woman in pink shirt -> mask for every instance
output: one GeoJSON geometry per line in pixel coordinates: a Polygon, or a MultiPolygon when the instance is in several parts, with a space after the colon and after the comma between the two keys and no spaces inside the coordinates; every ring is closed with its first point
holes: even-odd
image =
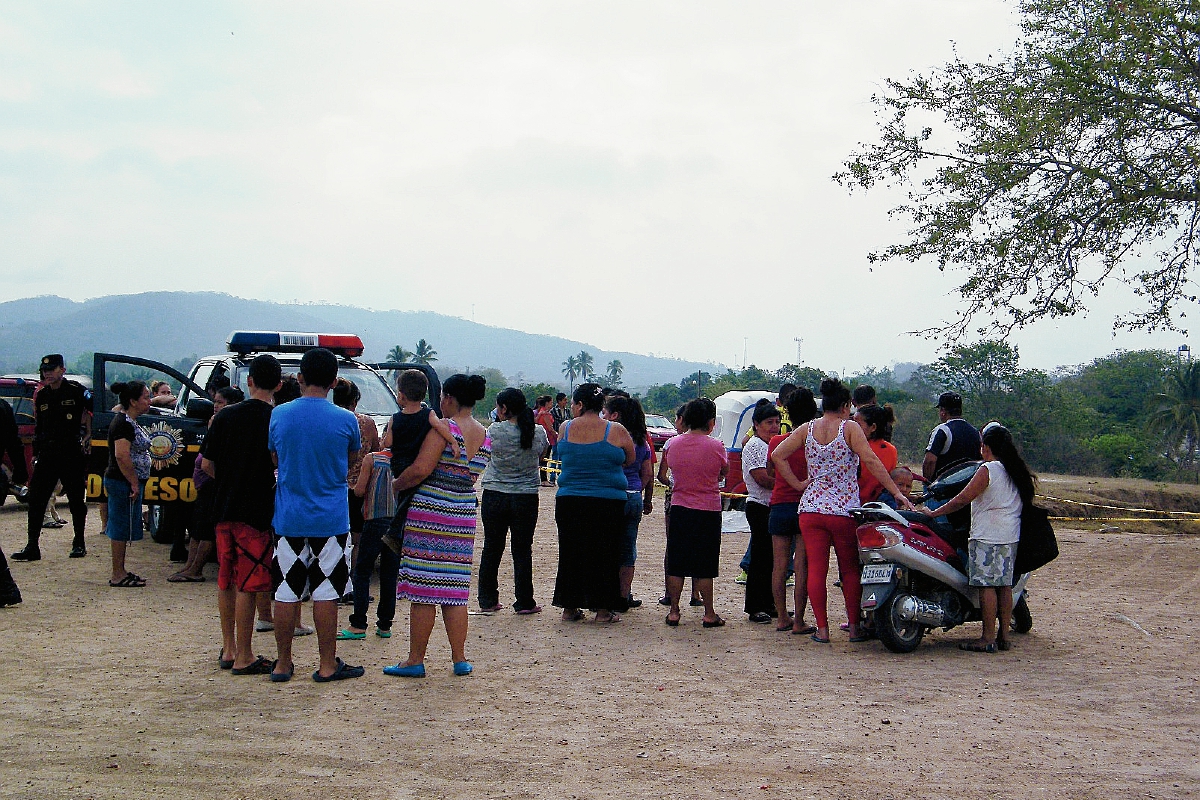
{"type": "Polygon", "coordinates": [[[683,417],[688,432],[672,438],[663,449],[658,478],[665,483],[668,469],[672,477],[671,521],[668,532],[667,551],[667,587],[670,603],[666,625],[677,626],[680,620],[679,600],[685,577],[691,576],[704,602],[703,627],[722,627],[726,621],[715,612],[713,605],[713,579],[718,575],[721,531],[721,510],[720,481],[728,472],[727,455],[723,444],[710,436],[715,424],[716,405],[708,398],[698,398],[685,405],[683,417]]]}

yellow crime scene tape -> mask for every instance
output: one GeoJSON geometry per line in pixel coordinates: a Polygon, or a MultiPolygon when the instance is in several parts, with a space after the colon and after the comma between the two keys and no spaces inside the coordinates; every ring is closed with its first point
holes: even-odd
{"type": "Polygon", "coordinates": [[[1072,500],[1045,495],[1036,496],[1041,499],[1070,504],[1075,505],[1095,507],[1109,510],[1128,511],[1142,513],[1147,513],[1177,515],[1184,517],[1200,518],[1200,512],[1178,511],[1166,511],[1158,509],[1149,509],[1143,508],[1108,505],[1072,500]]]}
{"type": "MultiPolygon", "coordinates": [[[[1200,512],[1180,511],[1167,511],[1156,509],[1109,505],[1067,499],[1046,495],[1036,495],[1038,499],[1075,505],[1118,511],[1125,511],[1148,514],[1169,515],[1153,517],[1102,517],[1080,516],[1051,516],[1050,519],[1061,521],[1124,522],[1200,522],[1200,512]]],[[[551,464],[562,465],[560,460],[547,459],[545,472],[561,473],[561,469],[550,467],[551,464]]],[[[744,493],[720,492],[722,497],[733,499],[747,499],[749,495],[744,493]]]]}

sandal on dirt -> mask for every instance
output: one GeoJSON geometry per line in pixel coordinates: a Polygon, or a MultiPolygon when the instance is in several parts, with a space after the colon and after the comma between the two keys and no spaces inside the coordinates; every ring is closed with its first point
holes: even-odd
{"type": "Polygon", "coordinates": [[[997,639],[996,643],[996,648],[1000,651],[1009,651],[1011,647],[1011,642],[1006,639],[997,639]]]}
{"type": "Polygon", "coordinates": [[[223,670],[228,670],[232,669],[234,661],[233,659],[226,659],[223,650],[219,653],[218,660],[218,667],[223,670]]]}
{"type": "Polygon", "coordinates": [[[672,627],[677,627],[680,623],[680,617],[678,616],[667,615],[665,620],[665,624],[672,627]]]}
{"type": "Polygon", "coordinates": [[[974,641],[968,642],[960,642],[958,646],[960,650],[972,652],[987,653],[995,653],[997,649],[996,643],[986,643],[974,641]]]}
{"type": "Polygon", "coordinates": [[[359,666],[351,666],[347,664],[339,658],[336,659],[337,668],[335,672],[328,676],[322,676],[319,670],[313,672],[312,679],[316,682],[328,682],[360,677],[364,675],[365,671],[363,667],[359,666]]]}
{"type": "Polygon", "coordinates": [[[140,588],[146,586],[146,580],[130,572],[125,575],[121,580],[117,582],[109,581],[108,586],[115,588],[140,588]]]}
{"type": "Polygon", "coordinates": [[[706,620],[702,620],[702,626],[705,628],[714,628],[721,627],[726,625],[726,620],[718,616],[715,620],[710,621],[706,620]]]}
{"type": "Polygon", "coordinates": [[[815,634],[817,630],[816,626],[809,625],[799,628],[791,627],[791,633],[795,635],[806,635],[815,634]]]}
{"type": "Polygon", "coordinates": [[[830,639],[827,637],[820,637],[817,633],[813,633],[810,637],[811,640],[817,643],[822,644],[830,644],[830,639]]]}
{"type": "Polygon", "coordinates": [[[336,640],[360,640],[365,639],[367,635],[365,631],[359,632],[346,629],[341,629],[336,636],[336,640]]]}
{"type": "Polygon", "coordinates": [[[562,617],[562,621],[567,622],[574,622],[583,620],[585,615],[582,610],[577,609],[571,614],[564,613],[562,617]]]}
{"type": "Polygon", "coordinates": [[[269,678],[271,682],[287,682],[292,679],[294,672],[294,662],[288,672],[279,672],[271,671],[269,678]]]}
{"type": "Polygon", "coordinates": [[[205,576],[201,575],[197,576],[191,576],[180,573],[176,573],[166,578],[167,582],[179,583],[188,582],[205,582],[206,580],[205,576]]]}
{"type": "Polygon", "coordinates": [[[255,661],[246,667],[242,668],[233,667],[231,671],[233,675],[259,675],[270,674],[273,670],[275,666],[275,661],[269,661],[264,657],[258,656],[255,661]]]}

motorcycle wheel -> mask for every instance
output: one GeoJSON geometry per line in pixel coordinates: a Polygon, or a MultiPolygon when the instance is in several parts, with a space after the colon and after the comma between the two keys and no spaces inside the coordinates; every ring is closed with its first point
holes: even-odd
{"type": "Polygon", "coordinates": [[[1013,607],[1010,626],[1013,632],[1020,634],[1026,634],[1031,630],[1033,623],[1030,611],[1027,604],[1024,593],[1013,607]]]}
{"type": "Polygon", "coordinates": [[[874,614],[875,628],[880,640],[888,650],[898,653],[910,653],[917,649],[924,635],[926,628],[918,622],[904,620],[897,615],[896,608],[898,601],[906,595],[894,594],[874,614]]]}

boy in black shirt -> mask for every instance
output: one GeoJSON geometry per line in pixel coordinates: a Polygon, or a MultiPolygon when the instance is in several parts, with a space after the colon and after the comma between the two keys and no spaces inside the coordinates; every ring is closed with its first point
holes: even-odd
{"type": "MultiPolygon", "coordinates": [[[[450,431],[447,423],[422,402],[428,390],[428,379],[421,370],[409,369],[400,373],[397,382],[401,411],[393,415],[389,423],[383,446],[390,447],[392,453],[391,466],[392,476],[397,477],[415,461],[427,434],[433,429],[449,443],[455,456],[459,455],[459,446],[450,431]]],[[[385,544],[397,554],[401,553],[403,542],[403,532],[407,516],[408,502],[416,491],[415,487],[397,495],[397,508],[388,531],[382,538],[385,544]]]]}
{"type": "Polygon", "coordinates": [[[218,556],[218,601],[223,641],[219,663],[222,668],[232,668],[234,675],[258,675],[270,673],[274,664],[266,659],[254,656],[251,642],[257,593],[272,591],[272,540],[271,536],[275,491],[275,466],[267,443],[274,393],[281,384],[281,367],[272,355],[262,354],[251,362],[248,380],[250,399],[228,406],[216,415],[206,438],[202,469],[216,480],[216,490],[212,508],[218,556]]]}

